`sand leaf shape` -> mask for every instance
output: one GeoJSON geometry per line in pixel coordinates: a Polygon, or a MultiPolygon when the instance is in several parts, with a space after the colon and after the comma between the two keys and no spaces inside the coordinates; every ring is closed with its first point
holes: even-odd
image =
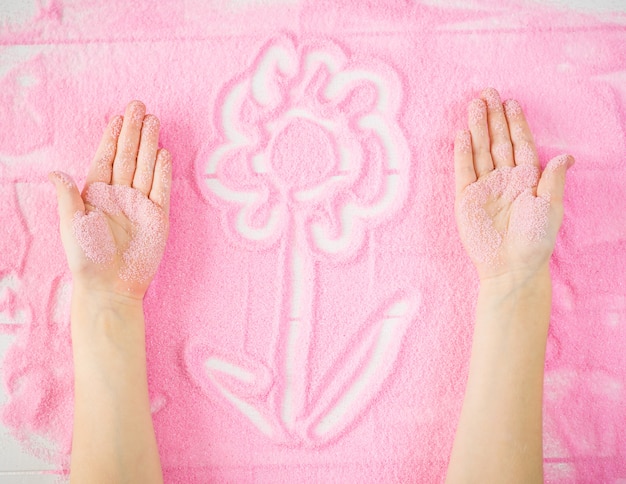
{"type": "Polygon", "coordinates": [[[372,324],[366,325],[365,330],[358,335],[354,344],[349,344],[342,358],[338,360],[329,377],[329,381],[318,401],[314,403],[314,408],[308,420],[309,438],[319,443],[324,443],[334,439],[351,426],[354,422],[376,399],[395,364],[402,345],[404,334],[416,313],[418,298],[399,298],[387,305],[373,317],[372,324]]]}

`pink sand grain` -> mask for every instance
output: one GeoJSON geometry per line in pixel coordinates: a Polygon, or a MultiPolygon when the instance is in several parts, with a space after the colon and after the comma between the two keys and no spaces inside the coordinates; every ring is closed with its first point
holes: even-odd
{"type": "Polygon", "coordinates": [[[86,214],[80,211],[76,212],[73,218],[73,232],[76,239],[83,251],[86,257],[95,264],[107,264],[112,261],[116,251],[116,246],[106,219],[100,209],[86,214]]]}
{"type": "Polygon", "coordinates": [[[539,168],[533,164],[523,164],[512,168],[507,179],[507,184],[503,196],[505,200],[510,202],[516,199],[524,191],[537,185],[539,177],[539,168]]]}
{"type": "Polygon", "coordinates": [[[133,102],[131,108],[131,122],[136,125],[140,125],[140,127],[143,122],[144,116],[144,108],[140,102],[133,102]]]}
{"type": "Polygon", "coordinates": [[[510,143],[500,143],[492,147],[492,155],[494,155],[498,161],[503,161],[507,159],[512,156],[512,148],[510,143]]]}
{"type": "Polygon", "coordinates": [[[457,146],[460,153],[471,153],[471,136],[469,131],[465,130],[462,130],[457,133],[457,146]]]}
{"type": "Polygon", "coordinates": [[[495,133],[500,134],[505,134],[507,131],[505,124],[503,122],[497,121],[494,125],[494,129],[495,133]]]}
{"type": "Polygon", "coordinates": [[[161,157],[159,162],[160,170],[159,168],[160,174],[159,190],[157,196],[159,205],[164,206],[167,201],[168,194],[170,189],[171,181],[171,156],[169,152],[165,151],[166,152],[161,152],[161,157]]]}
{"type": "Polygon", "coordinates": [[[513,124],[510,128],[510,132],[512,136],[512,139],[517,142],[521,142],[525,138],[525,134],[524,130],[520,124],[513,124]]]}
{"type": "Polygon", "coordinates": [[[489,109],[492,110],[502,110],[502,104],[499,95],[496,89],[492,88],[487,88],[482,92],[482,96],[486,102],[489,109]]]}
{"type": "Polygon", "coordinates": [[[525,141],[515,145],[515,161],[517,165],[526,164],[534,164],[537,159],[535,152],[532,146],[527,142],[525,141]]]}
{"type": "Polygon", "coordinates": [[[112,215],[125,215],[131,223],[132,231],[129,244],[122,254],[123,263],[120,265],[119,276],[122,280],[142,283],[148,281],[156,271],[164,250],[168,223],[163,211],[138,190],[127,186],[97,182],[90,185],[86,193],[86,201],[99,209],[85,216],[75,215],[74,227],[76,237],[87,257],[95,263],[101,264],[110,261],[117,250],[103,212],[112,215]]]}
{"type": "Polygon", "coordinates": [[[570,159],[570,156],[566,154],[562,154],[550,161],[546,167],[547,170],[549,170],[553,172],[557,170],[564,165],[567,165],[570,159]]]}
{"type": "Polygon", "coordinates": [[[146,134],[152,137],[157,136],[160,126],[159,119],[154,116],[148,116],[145,120],[143,124],[142,133],[142,138],[146,134]]]}
{"type": "Polygon", "coordinates": [[[75,185],[71,178],[66,174],[62,172],[57,171],[53,171],[53,176],[69,189],[73,188],[75,185]]]}
{"type": "Polygon", "coordinates": [[[470,103],[468,107],[468,111],[470,124],[475,126],[482,124],[486,117],[486,109],[485,104],[482,100],[478,99],[473,99],[470,103]]]}
{"type": "Polygon", "coordinates": [[[531,189],[527,189],[515,200],[516,206],[511,215],[509,226],[509,232],[511,236],[516,238],[517,241],[538,242],[546,237],[549,220],[549,216],[550,202],[542,197],[534,197],[531,189]]]}
{"type": "Polygon", "coordinates": [[[504,107],[507,118],[512,119],[516,119],[522,114],[522,110],[521,106],[517,100],[511,99],[504,102],[504,107]]]}
{"type": "Polygon", "coordinates": [[[492,187],[479,180],[479,181],[467,187],[460,205],[460,225],[465,232],[465,242],[471,258],[481,263],[493,263],[497,255],[498,250],[502,243],[502,236],[495,228],[484,207],[489,198],[492,187]]]}
{"type": "Polygon", "coordinates": [[[533,196],[533,188],[538,183],[539,169],[534,165],[527,164],[514,167],[506,166],[497,169],[468,187],[465,191],[459,207],[460,217],[460,225],[465,235],[464,239],[469,253],[473,260],[495,266],[498,262],[497,257],[504,240],[529,241],[537,241],[545,237],[548,218],[549,201],[544,198],[533,196]],[[498,206],[497,199],[501,199],[513,207],[509,227],[501,232],[495,227],[485,207],[498,206]]]}
{"type": "Polygon", "coordinates": [[[123,117],[120,115],[116,115],[111,121],[109,127],[111,135],[113,138],[117,139],[120,135],[123,124],[123,117]]]}

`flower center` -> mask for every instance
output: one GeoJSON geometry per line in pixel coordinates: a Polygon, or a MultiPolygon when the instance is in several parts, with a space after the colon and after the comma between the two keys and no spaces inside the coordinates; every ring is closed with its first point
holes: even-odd
{"type": "Polygon", "coordinates": [[[324,181],[335,165],[335,153],[332,140],[323,128],[312,122],[297,117],[275,136],[271,152],[271,165],[274,172],[290,189],[303,189],[310,188],[324,181]]]}

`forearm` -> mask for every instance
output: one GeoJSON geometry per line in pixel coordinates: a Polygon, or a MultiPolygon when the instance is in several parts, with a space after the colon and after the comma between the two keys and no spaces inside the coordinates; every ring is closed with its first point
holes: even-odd
{"type": "Polygon", "coordinates": [[[75,396],[74,423],[72,450],[71,477],[72,482],[81,483],[162,482],[161,469],[151,416],[147,384],[145,344],[145,329],[142,301],[88,291],[75,286],[72,298],[72,342],[75,372],[74,392],[75,396]]]}
{"type": "Polygon", "coordinates": [[[466,394],[449,467],[447,483],[463,482],[518,483],[542,482],[542,399],[545,351],[551,304],[551,281],[547,266],[538,273],[529,276],[488,281],[481,284],[476,311],[476,322],[466,394]]]}

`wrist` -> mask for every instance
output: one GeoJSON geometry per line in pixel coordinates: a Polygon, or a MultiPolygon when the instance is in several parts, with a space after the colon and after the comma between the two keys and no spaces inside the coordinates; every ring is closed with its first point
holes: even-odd
{"type": "Polygon", "coordinates": [[[143,298],[130,294],[125,294],[113,290],[102,288],[79,281],[74,280],[72,292],[72,305],[78,304],[78,305],[95,308],[110,308],[143,309],[143,298]]]}
{"type": "Polygon", "coordinates": [[[72,292],[71,315],[71,331],[74,351],[79,347],[93,347],[94,344],[106,346],[112,344],[120,348],[129,349],[144,345],[144,327],[143,300],[112,291],[96,289],[92,287],[86,287],[79,283],[74,286],[72,292]]]}
{"type": "Polygon", "coordinates": [[[552,294],[552,285],[548,265],[536,271],[520,271],[512,272],[481,281],[477,304],[477,326],[487,325],[491,328],[495,326],[505,327],[518,326],[523,327],[525,332],[533,328],[539,329],[539,333],[547,338],[547,326],[549,325],[552,294]]]}
{"type": "Polygon", "coordinates": [[[480,280],[480,289],[497,290],[512,290],[526,288],[536,288],[551,284],[551,276],[548,263],[536,269],[513,270],[494,276],[484,278],[480,280]]]}

